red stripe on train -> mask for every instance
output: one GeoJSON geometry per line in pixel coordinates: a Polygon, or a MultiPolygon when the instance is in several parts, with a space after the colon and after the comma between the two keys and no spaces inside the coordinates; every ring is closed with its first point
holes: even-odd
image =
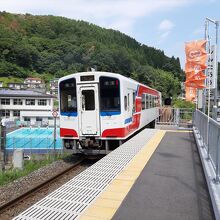
{"type": "Polygon", "coordinates": [[[77,132],[73,129],[64,128],[60,128],[60,137],[78,137],[78,136],[77,132]]]}
{"type": "Polygon", "coordinates": [[[138,114],[133,116],[133,122],[129,125],[123,128],[119,128],[107,129],[103,131],[102,136],[103,137],[107,138],[114,137],[121,138],[119,137],[123,138],[127,136],[134,131],[138,129],[140,122],[140,114],[138,114]]]}

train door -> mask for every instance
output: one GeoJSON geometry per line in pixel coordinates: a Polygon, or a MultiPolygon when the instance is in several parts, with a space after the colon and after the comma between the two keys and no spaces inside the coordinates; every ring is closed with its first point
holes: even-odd
{"type": "Polygon", "coordinates": [[[80,136],[81,136],[88,135],[86,136],[93,135],[98,136],[100,135],[99,114],[99,109],[98,90],[98,86],[97,84],[93,84],[90,86],[84,86],[82,85],[78,86],[79,104],[79,124],[80,136]]]}
{"type": "Polygon", "coordinates": [[[128,94],[127,92],[126,96],[124,96],[124,101],[125,115],[126,121],[125,119],[126,124],[132,122],[133,118],[132,120],[133,110],[133,95],[132,90],[128,90],[128,94]]]}

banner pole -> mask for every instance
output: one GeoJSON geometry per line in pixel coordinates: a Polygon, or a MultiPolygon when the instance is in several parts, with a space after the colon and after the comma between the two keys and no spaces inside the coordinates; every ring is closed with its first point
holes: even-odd
{"type": "MultiPolygon", "coordinates": [[[[204,88],[203,91],[203,103],[202,112],[205,113],[206,111],[206,88],[204,88]]],[[[209,21],[205,20],[205,36],[204,37],[206,41],[207,39],[207,31],[208,27],[207,29],[208,23],[208,22],[209,21]]],[[[207,68],[205,71],[205,75],[207,76],[207,68]]],[[[206,45],[206,49],[207,51],[207,47],[206,45]]]]}

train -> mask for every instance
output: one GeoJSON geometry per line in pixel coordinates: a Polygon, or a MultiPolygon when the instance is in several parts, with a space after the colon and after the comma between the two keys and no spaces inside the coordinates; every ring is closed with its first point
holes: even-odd
{"type": "Polygon", "coordinates": [[[116,147],[120,145],[135,133],[146,126],[155,127],[155,120],[159,115],[159,108],[161,105],[161,93],[156,90],[138,82],[132,79],[116,73],[93,71],[89,72],[80,72],[65,76],[59,79],[58,84],[59,109],[60,121],[60,136],[63,140],[63,144],[66,149],[72,150],[73,154],[81,153],[90,155],[107,154],[116,147]]]}

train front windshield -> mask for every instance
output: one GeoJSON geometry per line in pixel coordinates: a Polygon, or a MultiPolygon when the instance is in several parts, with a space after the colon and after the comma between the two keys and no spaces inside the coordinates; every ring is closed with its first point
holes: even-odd
{"type": "Polygon", "coordinates": [[[100,77],[100,108],[101,112],[120,112],[120,84],[118,79],[117,78],[109,77],[100,77]]]}
{"type": "Polygon", "coordinates": [[[62,114],[68,113],[66,114],[76,113],[77,111],[77,106],[76,89],[76,81],[73,77],[72,79],[65,80],[61,82],[59,86],[60,94],[60,110],[61,114],[64,113],[62,114]]]}

